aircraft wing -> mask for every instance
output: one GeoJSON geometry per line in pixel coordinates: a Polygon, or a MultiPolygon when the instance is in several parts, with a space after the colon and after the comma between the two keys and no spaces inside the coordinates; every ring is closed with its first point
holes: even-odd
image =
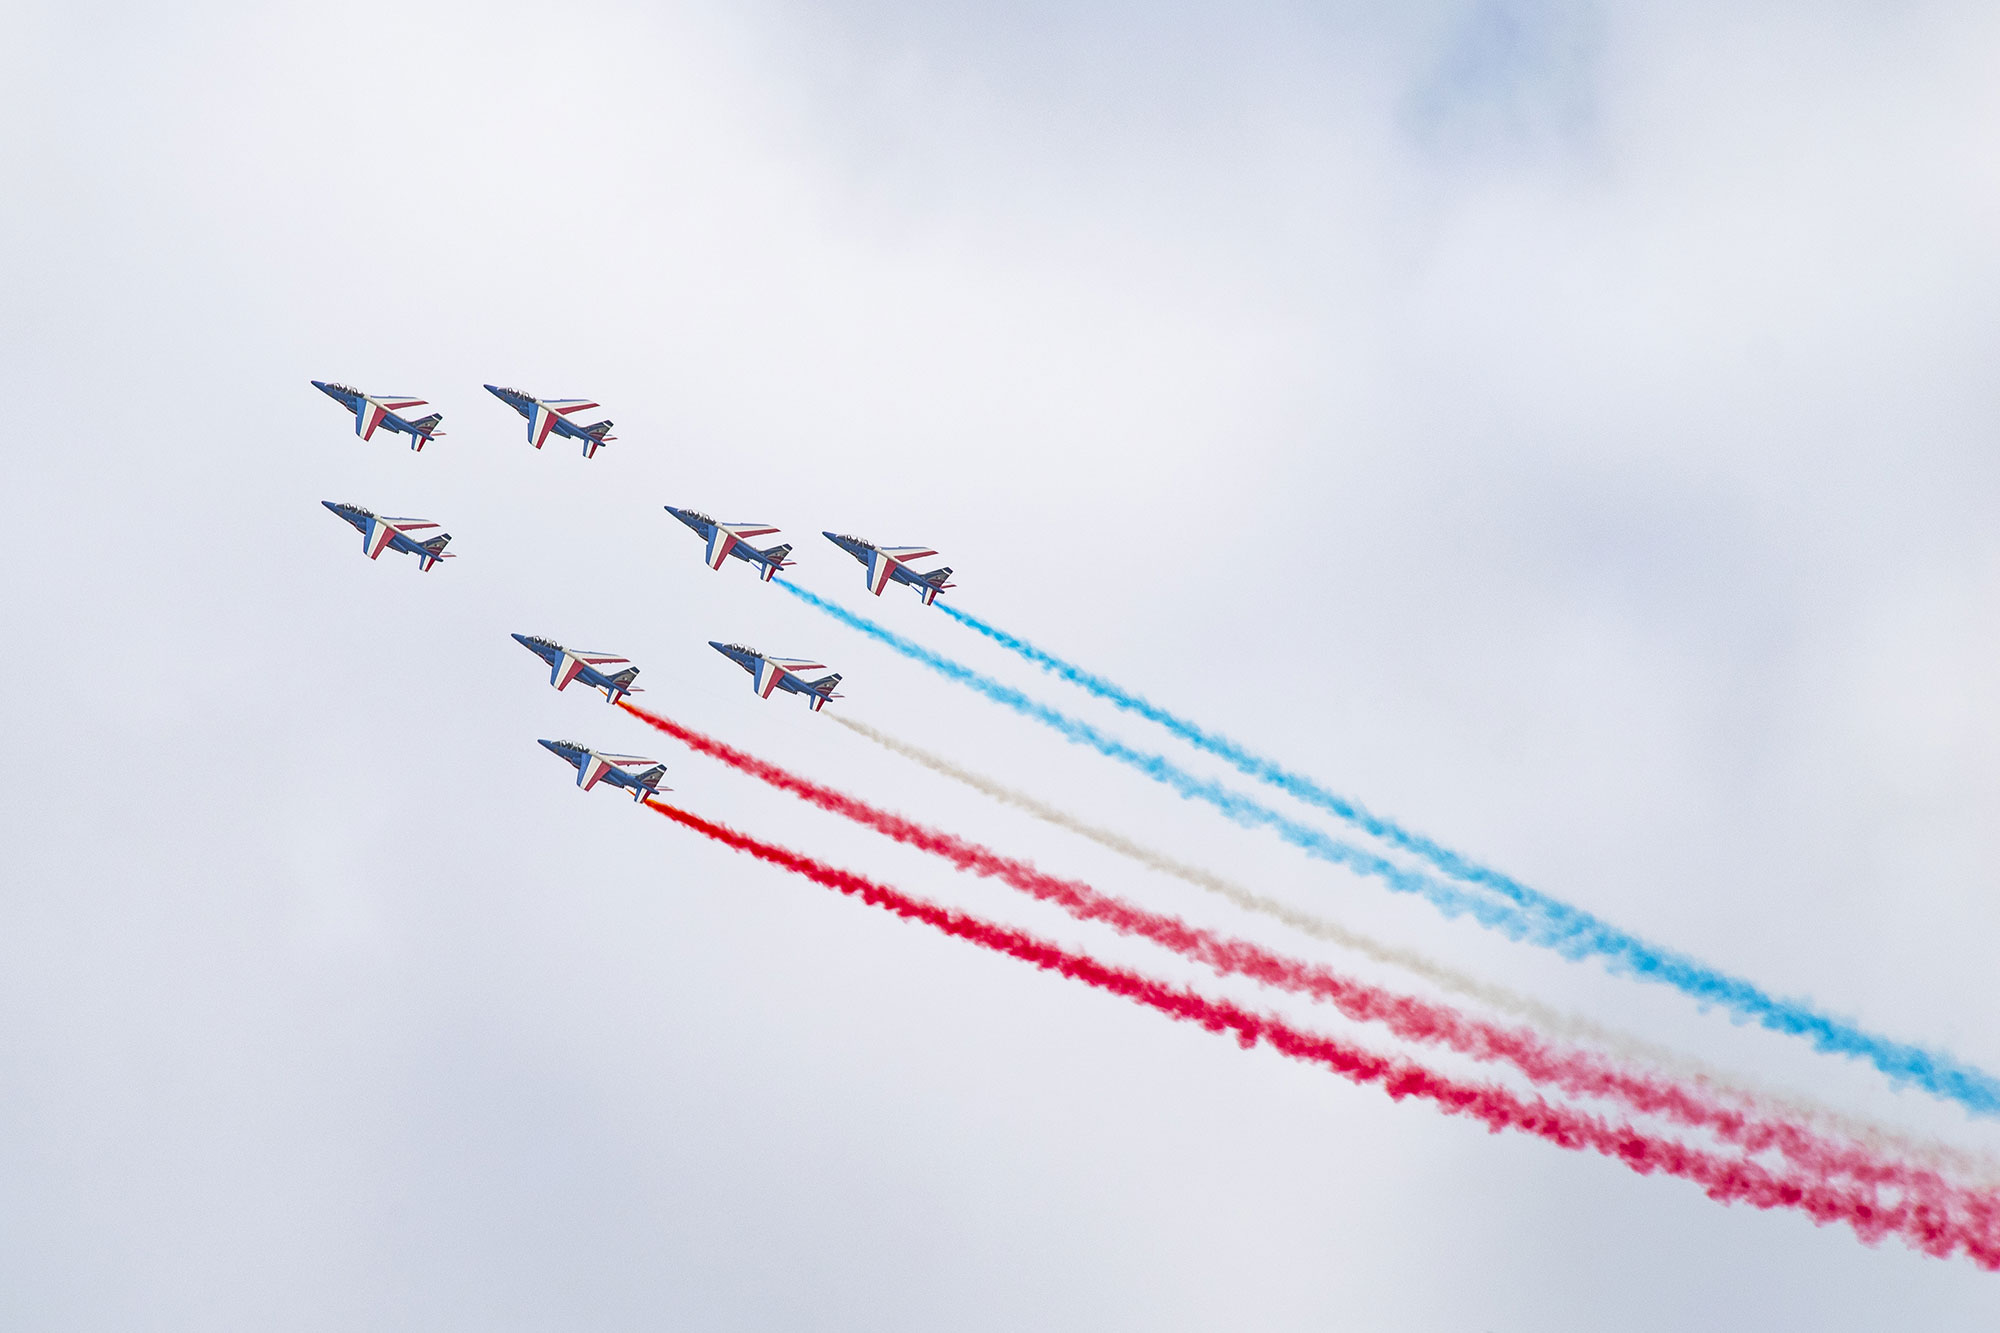
{"type": "Polygon", "coordinates": [[[356,412],[356,433],[365,440],[371,439],[372,435],[390,413],[406,408],[425,404],[426,400],[402,398],[378,398],[363,396],[356,412]]]}
{"type": "Polygon", "coordinates": [[[789,677],[797,684],[805,684],[797,678],[799,672],[824,669],[824,664],[798,659],[760,658],[755,674],[755,684],[760,696],[767,699],[789,677]]]}
{"type": "Polygon", "coordinates": [[[611,655],[565,650],[555,668],[552,682],[560,691],[577,678],[586,668],[597,669],[609,665],[629,665],[629,659],[611,655]]]}
{"type": "Polygon", "coordinates": [[[550,407],[539,402],[533,402],[529,409],[529,442],[537,449],[542,448],[557,419],[555,411],[550,407]]]}
{"type": "Polygon", "coordinates": [[[875,548],[869,555],[867,569],[869,590],[879,596],[896,569],[907,562],[938,554],[935,550],[915,547],[875,548]]]}
{"type": "Polygon", "coordinates": [[[439,527],[438,523],[421,519],[382,517],[378,516],[370,519],[364,533],[364,547],[370,559],[375,559],[391,544],[398,535],[406,535],[413,531],[439,527]]]}
{"type": "Polygon", "coordinates": [[[743,539],[778,532],[778,528],[766,525],[713,523],[708,537],[707,560],[711,569],[719,569],[731,550],[743,539]]]}

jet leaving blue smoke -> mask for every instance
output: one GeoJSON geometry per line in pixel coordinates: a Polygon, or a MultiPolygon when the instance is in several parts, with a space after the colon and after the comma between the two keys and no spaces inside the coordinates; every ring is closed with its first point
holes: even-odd
{"type": "Polygon", "coordinates": [[[1558,901],[1534,894],[1563,912],[1529,911],[1482,893],[1470,893],[1293,821],[1250,797],[1193,774],[1161,756],[1135,750],[1089,725],[781,578],[776,583],[797,598],[909,658],[1178,791],[1184,798],[1202,800],[1244,827],[1267,827],[1310,855],[1384,881],[1392,890],[1419,894],[1448,916],[1469,915],[1488,927],[1578,960],[1592,955],[1605,959],[1612,970],[1674,987],[1703,1004],[1715,1004],[1772,1031],[1806,1038],[1820,1051],[1865,1059],[1896,1083],[1910,1082],[1979,1114],[2000,1114],[2000,1080],[1951,1056],[1872,1034],[1802,1002],[1773,997],[1751,982],[1722,973],[1694,959],[1650,943],[1558,901]]]}

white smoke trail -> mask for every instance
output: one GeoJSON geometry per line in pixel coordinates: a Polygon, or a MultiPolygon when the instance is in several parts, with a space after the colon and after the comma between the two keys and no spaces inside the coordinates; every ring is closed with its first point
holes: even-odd
{"type": "Polygon", "coordinates": [[[1145,866],[1212,893],[1242,908],[1276,920],[1298,931],[1424,979],[1439,988],[1515,1016],[1567,1041],[1591,1043],[1632,1062],[1649,1065],[1745,1104],[1773,1110],[1833,1130],[1879,1153],[1895,1153],[1969,1178],[1984,1188],[2000,1188],[2000,1163],[1985,1155],[1950,1145],[1914,1139],[1900,1131],[1791,1095],[1776,1093],[1720,1072],[1693,1058],[1460,972],[1412,950],[1384,943],[1324,917],[1256,893],[1221,876],[1186,863],[1109,830],[1085,822],[1053,806],[987,778],[846,715],[828,713],[834,721],[886,749],[998,801],[1082,837],[1145,866]]]}

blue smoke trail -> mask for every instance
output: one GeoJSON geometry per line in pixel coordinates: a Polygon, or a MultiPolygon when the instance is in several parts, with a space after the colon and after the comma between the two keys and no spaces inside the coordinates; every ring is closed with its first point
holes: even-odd
{"type": "Polygon", "coordinates": [[[1207,730],[1098,675],[1059,658],[1033,644],[939,600],[938,609],[1001,646],[1097,696],[1157,724],[1196,747],[1225,760],[1240,771],[1323,810],[1392,845],[1417,855],[1452,877],[1495,890],[1513,900],[1558,920],[1576,910],[1491,868],[1482,865],[1366,809],[1360,803],[1323,788],[1313,780],[1250,751],[1228,737],[1207,730]]]}
{"type": "Polygon", "coordinates": [[[773,581],[798,599],[938,673],[1178,791],[1184,798],[1203,801],[1243,827],[1268,828],[1310,855],[1384,882],[1391,890],[1419,895],[1450,917],[1469,915],[1485,926],[1575,959],[1603,957],[1612,971],[1671,986],[1703,1004],[1716,1004],[1771,1031],[1806,1038],[1819,1051],[1868,1060],[1894,1083],[1912,1083],[1979,1114],[2000,1114],[2000,1080],[1947,1054],[1878,1036],[1802,1002],[1773,997],[1751,982],[1722,973],[1690,957],[1652,944],[1567,905],[1561,917],[1529,912],[1483,893],[1470,893],[1293,821],[1253,798],[1193,774],[1161,756],[1135,750],[1105,733],[782,578],[773,581]]]}

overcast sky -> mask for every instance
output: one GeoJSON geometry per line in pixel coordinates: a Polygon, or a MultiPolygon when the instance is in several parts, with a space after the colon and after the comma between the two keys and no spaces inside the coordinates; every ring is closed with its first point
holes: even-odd
{"type": "MultiPolygon", "coordinates": [[[[580,794],[537,736],[659,756],[685,805],[899,884],[1179,978],[1192,973],[749,784],[573,690],[558,696],[510,630],[631,656],[656,707],[806,772],[1130,896],[1294,948],[1307,946],[891,758],[790,700],[759,701],[709,638],[831,663],[853,715],[1283,897],[1753,1076],[1960,1143],[2000,1151],[2000,1130],[1651,989],[1510,945],[1232,827],[891,656],[735,568],[711,574],[665,502],[783,526],[803,584],[861,605],[861,573],[819,530],[938,547],[968,609],[1040,640],[1574,903],[1766,985],[2000,1071],[2000,523],[2000,12],[1985,4],[689,4],[25,4],[7,7],[0,62],[0,390],[11,407],[1,589],[9,860],[0,895],[0,1324],[19,1329],[1957,1329],[2000,1323],[2000,1278],[1784,1215],[1717,1206],[1691,1186],[1441,1117],[936,936],[709,845],[603,790],[580,794]],[[601,401],[620,438],[588,464],[567,444],[536,453],[484,381],[601,401]],[[313,377],[428,398],[448,434],[423,453],[356,437],[313,377]],[[442,521],[459,557],[425,576],[404,556],[368,563],[323,498],[442,521]]],[[[1137,742],[1171,743],[990,648],[899,589],[867,611],[1137,742]]]]}

